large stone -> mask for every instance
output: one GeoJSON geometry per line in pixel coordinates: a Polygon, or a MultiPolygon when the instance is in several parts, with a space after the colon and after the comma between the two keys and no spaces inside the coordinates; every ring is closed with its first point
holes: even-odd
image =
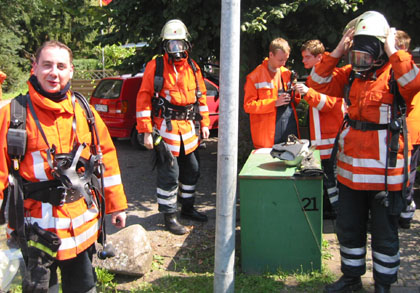
{"type": "MultiPolygon", "coordinates": [[[[153,259],[152,249],[145,229],[141,225],[138,224],[132,225],[125,228],[112,235],[107,235],[107,244],[112,244],[115,251],[115,256],[104,260],[99,259],[95,254],[93,261],[93,266],[103,268],[113,273],[134,276],[141,276],[150,271],[151,264],[153,259]]],[[[103,249],[98,244],[98,250],[103,249]]]]}

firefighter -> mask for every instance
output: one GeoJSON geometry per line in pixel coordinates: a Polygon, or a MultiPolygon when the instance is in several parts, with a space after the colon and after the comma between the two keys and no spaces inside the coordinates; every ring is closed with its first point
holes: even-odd
{"type": "Polygon", "coordinates": [[[339,196],[337,224],[337,234],[340,246],[342,277],[336,282],[325,287],[325,292],[351,292],[362,288],[361,276],[366,272],[365,258],[366,254],[367,224],[369,212],[371,216],[371,240],[375,292],[390,292],[391,284],[397,281],[397,273],[400,264],[398,230],[398,217],[404,207],[405,201],[403,193],[406,183],[404,171],[408,166],[411,142],[405,138],[403,115],[397,98],[398,94],[392,90],[392,81],[396,79],[397,87],[404,101],[408,104],[420,89],[420,74],[409,53],[395,48],[395,29],[390,29],[387,21],[383,15],[375,11],[367,11],[349,23],[341,40],[335,49],[329,54],[325,53],[320,63],[316,65],[308,80],[308,85],[323,93],[334,96],[342,96],[346,85],[350,86],[348,102],[348,115],[345,119],[346,124],[340,135],[337,159],[337,179],[339,183],[339,196]],[[335,68],[339,61],[347,52],[351,66],[335,68]]]}
{"type": "Polygon", "coordinates": [[[28,81],[29,94],[23,97],[26,102],[25,113],[26,129],[12,131],[16,121],[10,118],[12,113],[11,106],[12,102],[0,109],[0,120],[2,127],[0,134],[0,202],[4,197],[3,191],[9,184],[13,191],[9,193],[10,205],[16,205],[15,209],[9,209],[9,223],[7,232],[19,243],[25,258],[26,270],[23,280],[23,292],[58,292],[58,281],[56,269],[60,267],[63,292],[96,292],[96,277],[92,262],[95,244],[101,232],[103,215],[101,208],[111,216],[111,222],[120,229],[125,226],[127,204],[121,180],[116,151],[106,127],[96,111],[90,110],[95,119],[87,120],[85,106],[75,100],[75,96],[70,90],[70,81],[73,75],[72,52],[66,45],[57,41],[47,41],[36,51],[33,72],[28,81]],[[104,199],[95,198],[97,184],[90,184],[101,179],[99,173],[103,174],[104,199]],[[10,155],[14,148],[25,150],[22,159],[10,155]],[[98,135],[92,133],[89,126],[94,120],[98,135]],[[21,141],[22,135],[13,136],[16,133],[26,133],[27,139],[21,141]],[[21,214],[17,205],[19,199],[23,201],[21,214]],[[98,170],[98,164],[104,164],[104,168],[98,170]],[[19,197],[14,196],[22,191],[19,197]]]}
{"type": "MultiPolygon", "coordinates": [[[[409,182],[410,182],[407,192],[407,206],[400,215],[399,222],[400,227],[404,229],[409,229],[411,225],[411,221],[414,215],[416,209],[416,205],[414,199],[414,186],[417,172],[417,168],[420,152],[420,92],[415,96],[410,104],[407,104],[407,127],[410,134],[413,149],[411,154],[409,182]]],[[[401,30],[397,30],[396,35],[396,44],[399,49],[409,51],[411,39],[407,33],[401,30]]]]}
{"type": "Polygon", "coordinates": [[[288,42],[282,38],[276,38],[270,43],[269,50],[269,56],[247,76],[245,85],[244,106],[245,112],[250,114],[250,125],[253,144],[255,148],[270,148],[275,144],[288,141],[288,137],[291,133],[300,138],[296,108],[300,101],[300,95],[295,93],[291,88],[295,78],[290,70],[284,67],[289,57],[290,49],[288,42]]]}
{"type": "MultiPolygon", "coordinates": [[[[323,219],[335,219],[338,200],[338,195],[335,172],[335,162],[331,162],[330,159],[334,144],[335,139],[340,128],[346,111],[345,103],[341,97],[334,97],[325,95],[317,92],[313,89],[309,88],[304,84],[298,83],[295,88],[309,105],[309,120],[311,145],[316,146],[320,153],[322,167],[325,175],[323,182],[324,189],[323,200],[323,219]]],[[[303,64],[306,69],[312,69],[315,64],[319,63],[325,50],[323,44],[318,40],[309,40],[302,45],[301,50],[303,64]]]]}
{"type": "Polygon", "coordinates": [[[174,234],[179,235],[185,234],[189,231],[179,222],[176,215],[177,209],[177,199],[182,206],[181,211],[181,217],[202,222],[207,222],[207,216],[194,208],[194,195],[197,182],[200,174],[197,148],[200,142],[200,129],[203,140],[209,137],[209,114],[206,102],[206,90],[203,77],[200,68],[189,56],[191,45],[189,41],[190,36],[186,27],[183,22],[177,19],[168,21],[162,28],[161,37],[164,53],[163,57],[158,57],[148,62],[144,74],[142,84],[137,96],[137,129],[139,133],[144,133],[144,144],[146,148],[158,150],[157,171],[157,193],[158,209],[164,216],[165,228],[174,234]]]}

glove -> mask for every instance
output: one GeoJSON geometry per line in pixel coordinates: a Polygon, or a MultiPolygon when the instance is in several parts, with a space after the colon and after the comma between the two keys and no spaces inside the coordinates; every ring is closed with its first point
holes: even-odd
{"type": "Polygon", "coordinates": [[[313,152],[314,151],[309,151],[306,156],[302,159],[300,167],[296,171],[295,175],[304,176],[323,176],[324,174],[323,170],[322,170],[320,162],[314,157],[313,152]]]}
{"type": "Polygon", "coordinates": [[[48,292],[50,277],[50,267],[54,262],[56,254],[61,243],[61,241],[57,235],[53,233],[40,228],[37,223],[35,223],[28,226],[27,232],[28,244],[28,253],[27,264],[25,273],[22,284],[22,289],[24,293],[28,292],[39,293],[48,292]]]}
{"type": "Polygon", "coordinates": [[[175,158],[174,157],[172,153],[169,149],[167,145],[164,141],[162,137],[157,132],[153,132],[154,155],[153,160],[153,170],[157,164],[157,163],[164,164],[165,162],[169,162],[170,166],[173,166],[175,158]]]}

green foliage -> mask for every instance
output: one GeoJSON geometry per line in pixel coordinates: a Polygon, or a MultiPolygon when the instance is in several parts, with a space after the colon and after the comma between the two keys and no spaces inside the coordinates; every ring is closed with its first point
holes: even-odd
{"type": "Polygon", "coordinates": [[[100,60],[91,58],[93,59],[74,59],[73,62],[74,67],[76,72],[83,70],[97,70],[102,69],[102,64],[101,66],[100,60]]]}
{"type": "Polygon", "coordinates": [[[19,95],[20,94],[26,94],[28,90],[26,83],[20,87],[20,88],[15,91],[12,91],[5,93],[3,91],[2,100],[10,99],[15,97],[19,95]]]}
{"type": "Polygon", "coordinates": [[[274,275],[269,274],[259,275],[253,275],[239,274],[235,279],[235,292],[250,292],[248,293],[255,292],[280,292],[285,287],[284,280],[284,276],[282,272],[280,272],[279,275],[274,274],[274,275]]]}
{"type": "MultiPolygon", "coordinates": [[[[281,271],[274,273],[268,273],[260,275],[255,275],[239,273],[235,275],[235,292],[253,293],[274,292],[320,292],[326,283],[332,282],[334,278],[330,271],[322,270],[321,272],[315,271],[309,273],[305,272],[297,272],[289,274],[281,271]],[[292,277],[296,281],[296,285],[286,287],[285,282],[292,277]]],[[[184,273],[180,276],[174,276],[168,275],[159,279],[152,284],[146,283],[142,283],[130,291],[134,293],[148,292],[213,292],[214,274],[210,272],[198,274],[200,273],[184,273]]]]}
{"type": "Polygon", "coordinates": [[[298,288],[303,289],[306,291],[318,292],[318,289],[314,290],[316,288],[322,288],[327,283],[331,283],[334,279],[335,278],[333,274],[329,271],[324,270],[320,272],[316,270],[313,270],[309,272],[302,272],[293,274],[293,276],[296,280],[298,283],[298,288]]]}
{"type": "Polygon", "coordinates": [[[212,292],[213,284],[213,275],[209,273],[201,275],[197,274],[189,274],[187,277],[183,276],[177,277],[171,276],[167,276],[159,279],[158,284],[154,285],[152,290],[139,291],[135,290],[132,292],[177,292],[181,293],[194,292],[201,293],[208,292],[212,292]]]}
{"type": "Polygon", "coordinates": [[[98,282],[97,286],[99,287],[99,292],[117,292],[116,287],[116,283],[112,280],[114,280],[114,275],[110,273],[105,269],[100,268],[96,267],[95,270],[97,276],[98,282]]]}
{"type": "Polygon", "coordinates": [[[99,31],[96,29],[99,25],[96,14],[90,4],[90,0],[50,0],[28,1],[18,0],[17,2],[21,3],[21,11],[22,15],[15,23],[20,29],[21,35],[27,51],[33,54],[40,45],[45,41],[53,39],[61,41],[65,43],[74,51],[75,55],[85,52],[89,45],[99,31]]]}
{"type": "Polygon", "coordinates": [[[120,45],[114,44],[112,45],[107,45],[103,48],[98,45],[94,47],[91,53],[91,58],[78,59],[74,59],[73,62],[76,72],[87,70],[103,70],[102,58],[103,55],[104,59],[104,69],[118,69],[124,61],[131,57],[135,55],[135,48],[124,48],[120,45]]]}
{"type": "Polygon", "coordinates": [[[102,54],[104,55],[105,65],[105,69],[118,68],[122,64],[124,60],[136,54],[135,47],[129,48],[124,48],[119,44],[113,44],[111,45],[107,45],[102,48],[102,47],[98,45],[93,48],[93,53],[97,58],[98,64],[98,68],[102,68],[102,54]]]}
{"type": "Polygon", "coordinates": [[[7,92],[14,91],[22,85],[29,74],[24,74],[23,70],[25,69],[25,59],[19,56],[19,52],[22,50],[23,46],[19,37],[17,33],[9,29],[5,25],[10,21],[2,15],[8,11],[8,7],[5,7],[5,12],[3,9],[3,5],[1,5],[2,13],[0,13],[0,66],[0,70],[6,73],[7,78],[3,84],[2,83],[3,94],[7,92]],[[4,20],[3,26],[1,23],[4,20]]]}
{"type": "Polygon", "coordinates": [[[104,44],[147,42],[148,46],[138,51],[137,58],[131,60],[136,63],[133,67],[137,68],[141,68],[143,63],[151,59],[154,55],[160,51],[160,33],[163,26],[167,20],[175,18],[180,19],[186,24],[190,34],[193,48],[191,54],[193,58],[199,62],[213,56],[219,56],[220,24],[220,1],[205,1],[195,0],[171,1],[167,0],[145,1],[130,1],[114,0],[107,7],[103,20],[104,24],[113,29],[105,33],[103,37],[97,38],[104,44]],[[201,13],[195,13],[196,10],[201,13]]]}
{"type": "Polygon", "coordinates": [[[21,285],[17,285],[13,284],[9,289],[10,290],[6,292],[15,293],[21,293],[23,292],[22,287],[21,285]]]}
{"type": "Polygon", "coordinates": [[[163,270],[164,261],[164,257],[163,257],[159,255],[153,255],[153,260],[151,265],[151,269],[154,270],[163,270]]]}
{"type": "Polygon", "coordinates": [[[332,258],[332,254],[328,251],[329,244],[327,240],[323,240],[322,243],[322,259],[325,260],[330,260],[332,258]]]}
{"type": "Polygon", "coordinates": [[[88,54],[93,46],[92,42],[98,32],[99,22],[99,15],[97,10],[90,6],[91,0],[40,0],[36,1],[16,0],[0,0],[1,13],[0,14],[0,70],[3,70],[8,76],[3,86],[3,92],[12,92],[20,89],[28,78],[31,65],[31,59],[36,50],[44,41],[54,39],[64,42],[72,49],[75,56],[88,54]]]}

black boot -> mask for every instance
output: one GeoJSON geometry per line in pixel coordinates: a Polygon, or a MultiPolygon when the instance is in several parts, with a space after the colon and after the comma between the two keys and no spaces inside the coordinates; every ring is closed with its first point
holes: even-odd
{"type": "Polygon", "coordinates": [[[362,289],[362,285],[361,278],[359,277],[351,277],[343,275],[339,280],[334,283],[325,286],[324,292],[333,293],[333,292],[337,293],[352,292],[362,289]]]}
{"type": "Polygon", "coordinates": [[[205,214],[198,212],[192,205],[190,206],[182,206],[181,213],[181,217],[192,220],[202,222],[207,222],[208,220],[207,216],[205,214]]]}
{"type": "Polygon", "coordinates": [[[403,229],[410,229],[411,225],[411,219],[409,218],[404,218],[400,217],[399,220],[399,227],[403,229]]]}
{"type": "Polygon", "coordinates": [[[177,218],[176,217],[176,213],[164,213],[164,216],[165,228],[171,232],[172,233],[178,235],[182,235],[187,233],[188,232],[186,228],[178,222],[177,218]]]}
{"type": "Polygon", "coordinates": [[[392,286],[383,284],[377,283],[375,281],[375,291],[373,292],[378,293],[387,293],[391,292],[390,289],[390,287],[392,286]]]}

